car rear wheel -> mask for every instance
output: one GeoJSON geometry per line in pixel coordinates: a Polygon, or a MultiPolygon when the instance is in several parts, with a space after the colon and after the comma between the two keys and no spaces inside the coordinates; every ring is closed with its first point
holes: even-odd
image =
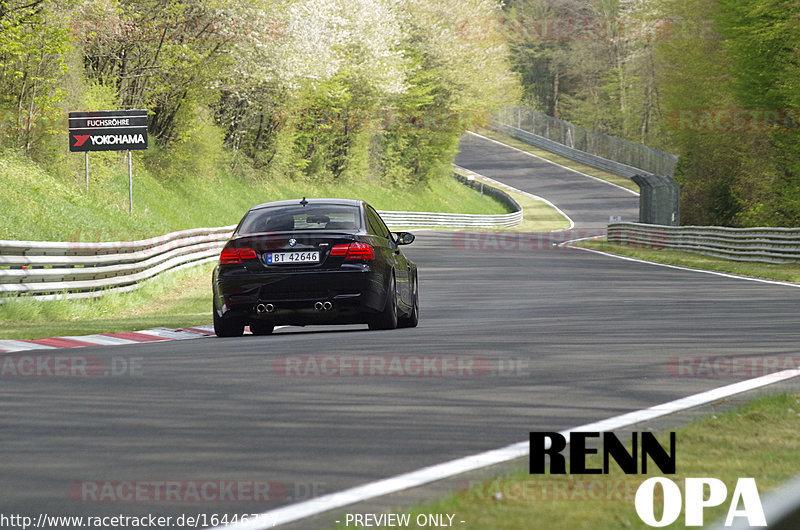
{"type": "Polygon", "coordinates": [[[418,282],[415,277],[413,291],[413,301],[412,310],[409,315],[398,319],[398,327],[404,328],[417,327],[419,319],[419,309],[418,286],[418,282]]]}
{"type": "Polygon", "coordinates": [[[267,335],[272,334],[274,329],[274,325],[270,323],[261,321],[252,321],[249,326],[250,330],[253,335],[267,335]]]}
{"type": "Polygon", "coordinates": [[[243,322],[222,316],[219,316],[215,308],[212,307],[214,331],[218,337],[233,337],[242,336],[244,331],[244,324],[243,322]]]}
{"type": "Polygon", "coordinates": [[[385,306],[381,313],[377,314],[368,324],[370,330],[384,330],[395,329],[398,325],[397,307],[396,282],[393,274],[390,284],[389,292],[387,294],[385,306]]]}

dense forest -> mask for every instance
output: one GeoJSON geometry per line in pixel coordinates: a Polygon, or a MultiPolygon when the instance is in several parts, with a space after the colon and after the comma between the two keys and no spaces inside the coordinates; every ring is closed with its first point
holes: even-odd
{"type": "MultiPolygon", "coordinates": [[[[682,187],[682,224],[797,226],[800,212],[800,16],[795,0],[506,0],[235,0],[231,2],[191,0],[5,0],[0,5],[0,148],[22,152],[65,179],[80,180],[81,159],[66,152],[66,111],[146,107],[150,112],[150,149],[140,156],[157,175],[202,174],[225,168],[252,179],[307,178],[328,182],[366,177],[395,185],[415,185],[447,173],[462,131],[484,124],[492,109],[521,100],[524,105],[592,129],[680,154],[676,177],[682,187]]],[[[108,154],[96,156],[111,165],[115,156],[108,154]]]]}
{"type": "Polygon", "coordinates": [[[527,106],[589,128],[670,151],[681,156],[675,175],[682,187],[682,224],[745,226],[797,226],[800,219],[800,10],[795,0],[510,0],[505,9],[505,24],[495,23],[492,34],[503,35],[511,48],[513,68],[520,74],[524,89],[523,101],[527,106]]]}
{"type": "Polygon", "coordinates": [[[495,17],[499,11],[498,3],[492,0],[213,0],[6,0],[0,1],[0,147],[22,151],[50,169],[78,179],[81,159],[67,154],[66,111],[145,107],[149,112],[150,147],[143,156],[150,167],[167,177],[215,171],[222,163],[253,178],[308,178],[329,181],[370,177],[398,185],[418,184],[449,171],[459,137],[466,128],[486,122],[487,111],[518,98],[518,83],[508,66],[508,51],[502,42],[460,39],[456,22],[463,17],[495,17]]]}

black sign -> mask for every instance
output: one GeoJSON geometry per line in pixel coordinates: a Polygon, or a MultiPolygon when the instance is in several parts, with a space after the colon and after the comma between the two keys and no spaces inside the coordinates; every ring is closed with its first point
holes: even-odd
{"type": "Polygon", "coordinates": [[[69,146],[71,152],[119,150],[136,150],[147,149],[147,110],[138,110],[100,111],[82,111],[69,113],[69,146]]]}

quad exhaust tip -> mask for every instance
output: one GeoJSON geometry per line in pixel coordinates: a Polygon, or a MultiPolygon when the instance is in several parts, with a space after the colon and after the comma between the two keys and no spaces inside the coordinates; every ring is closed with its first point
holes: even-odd
{"type": "Polygon", "coordinates": [[[333,307],[331,302],[327,301],[326,302],[322,302],[318,301],[319,302],[315,302],[314,306],[315,310],[320,311],[330,311],[333,307]]]}
{"type": "Polygon", "coordinates": [[[268,313],[270,313],[274,312],[275,308],[273,304],[258,304],[256,307],[256,312],[259,314],[268,313]]]}

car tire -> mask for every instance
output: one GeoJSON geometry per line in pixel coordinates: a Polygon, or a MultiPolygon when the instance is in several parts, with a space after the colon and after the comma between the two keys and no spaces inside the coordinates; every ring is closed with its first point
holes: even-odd
{"type": "Polygon", "coordinates": [[[274,325],[270,323],[262,321],[251,321],[249,325],[250,330],[253,335],[261,336],[266,335],[272,334],[274,329],[274,325]]]}
{"type": "Polygon", "coordinates": [[[223,316],[219,316],[215,308],[212,309],[213,315],[213,325],[215,334],[219,337],[235,337],[242,336],[244,332],[244,323],[240,321],[227,318],[223,316]]]}
{"type": "Polygon", "coordinates": [[[381,312],[373,317],[368,324],[370,330],[388,330],[397,328],[398,324],[396,286],[395,278],[393,274],[391,280],[384,308],[381,312]]]}
{"type": "Polygon", "coordinates": [[[417,278],[415,276],[413,291],[413,303],[412,310],[408,316],[399,318],[398,323],[398,327],[405,328],[417,327],[419,320],[419,305],[418,282],[417,278]]]}

